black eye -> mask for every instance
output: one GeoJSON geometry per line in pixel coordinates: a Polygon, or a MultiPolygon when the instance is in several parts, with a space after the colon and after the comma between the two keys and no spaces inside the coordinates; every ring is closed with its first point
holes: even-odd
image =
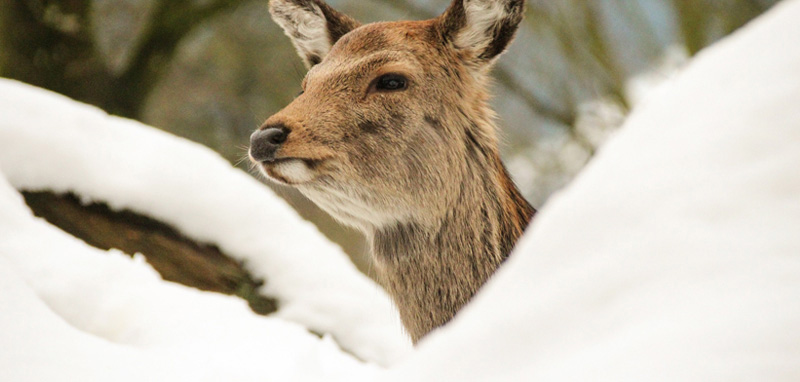
{"type": "Polygon", "coordinates": [[[386,74],[377,78],[374,82],[374,90],[387,92],[392,91],[397,91],[404,90],[408,87],[408,82],[407,78],[402,75],[398,74],[386,74]]]}

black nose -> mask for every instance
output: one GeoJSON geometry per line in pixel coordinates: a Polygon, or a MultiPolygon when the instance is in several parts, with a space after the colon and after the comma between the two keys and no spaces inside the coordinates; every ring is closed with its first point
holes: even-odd
{"type": "Polygon", "coordinates": [[[256,160],[260,162],[271,161],[275,159],[275,154],[280,147],[287,139],[289,132],[290,131],[283,126],[280,125],[276,126],[270,126],[263,129],[260,129],[251,135],[250,146],[250,155],[256,160]]]}

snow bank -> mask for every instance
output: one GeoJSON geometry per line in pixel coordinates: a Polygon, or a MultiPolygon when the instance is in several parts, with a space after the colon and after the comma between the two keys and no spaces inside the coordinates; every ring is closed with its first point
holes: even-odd
{"type": "Polygon", "coordinates": [[[700,54],[681,74],[636,110],[622,129],[571,186],[544,208],[508,263],[453,323],[427,338],[410,359],[382,380],[413,381],[700,381],[745,380],[800,381],[800,42],[800,1],[787,1],[729,38],[700,54]]]}
{"type": "MultiPolygon", "coordinates": [[[[294,337],[303,327],[332,335],[340,346],[363,359],[385,365],[395,361],[411,349],[388,295],[355,269],[339,247],[329,242],[273,193],[246,174],[234,168],[209,149],[136,122],[106,115],[96,108],[78,104],[62,96],[13,81],[0,79],[0,176],[4,189],[4,215],[0,224],[0,257],[5,257],[15,272],[52,310],[78,328],[110,340],[123,336],[127,343],[139,345],[168,340],[171,333],[184,339],[199,328],[192,321],[206,320],[207,308],[197,315],[189,313],[219,296],[198,297],[196,302],[184,304],[179,301],[194,292],[182,291],[180,297],[158,299],[178,287],[164,284],[149,268],[132,273],[130,261],[91,248],[32,218],[14,189],[73,192],[89,200],[106,202],[114,208],[129,209],[169,223],[193,239],[218,245],[223,251],[243,261],[254,274],[267,280],[263,292],[280,300],[281,309],[269,322],[283,320],[281,328],[293,328],[289,337],[251,335],[267,342],[274,341],[273,347],[285,346],[283,338],[314,349],[319,346],[294,337]],[[152,279],[152,290],[138,290],[142,276],[152,279]],[[113,268],[106,268],[93,257],[115,258],[113,268]],[[152,319],[163,328],[144,327],[152,319]],[[142,306],[147,298],[157,300],[142,306]]],[[[210,323],[200,325],[215,336],[243,334],[226,332],[232,325],[213,320],[220,328],[212,331],[210,323]]],[[[239,312],[241,303],[226,302],[239,312]]],[[[258,331],[265,323],[252,328],[258,331]]]]}
{"type": "Polygon", "coordinates": [[[119,252],[95,249],[30,215],[20,195],[0,177],[0,304],[3,308],[0,312],[0,381],[54,381],[63,380],[86,381],[260,381],[268,378],[281,381],[356,380],[372,375],[377,368],[363,364],[340,350],[330,339],[321,340],[300,325],[280,319],[256,316],[241,299],[199,291],[176,284],[164,282],[141,258],[133,259],[119,252]]]}

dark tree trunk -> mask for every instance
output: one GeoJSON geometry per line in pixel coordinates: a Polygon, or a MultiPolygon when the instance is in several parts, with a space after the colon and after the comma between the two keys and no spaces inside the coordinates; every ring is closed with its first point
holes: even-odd
{"type": "Polygon", "coordinates": [[[218,0],[199,5],[190,0],[162,0],[158,2],[127,68],[121,73],[113,73],[100,56],[94,44],[91,31],[92,23],[89,16],[90,0],[0,0],[0,62],[0,76],[12,78],[61,93],[79,101],[98,106],[109,113],[138,120],[147,98],[168,66],[181,40],[195,27],[212,17],[241,5],[246,0],[218,0]]]}
{"type": "Polygon", "coordinates": [[[140,252],[165,280],[176,282],[203,290],[239,296],[247,301],[256,313],[267,314],[277,311],[277,303],[274,299],[260,295],[257,289],[264,283],[249,274],[242,264],[225,255],[215,246],[196,242],[180,234],[176,229],[148,217],[128,211],[113,211],[106,204],[96,203],[84,205],[72,194],[58,195],[48,192],[23,192],[26,202],[36,215],[92,246],[103,249],[116,248],[130,255],[140,252]]]}

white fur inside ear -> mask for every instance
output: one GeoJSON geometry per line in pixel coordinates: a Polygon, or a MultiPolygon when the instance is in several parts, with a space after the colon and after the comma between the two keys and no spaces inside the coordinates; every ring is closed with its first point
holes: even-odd
{"type": "Polygon", "coordinates": [[[499,24],[509,15],[506,11],[505,1],[495,0],[463,0],[467,20],[466,25],[455,37],[454,41],[457,48],[462,49],[475,49],[481,51],[487,48],[494,38],[493,31],[498,23],[499,24]]]}
{"type": "Polygon", "coordinates": [[[271,0],[270,5],[270,11],[276,23],[280,25],[286,34],[290,38],[300,55],[309,63],[313,58],[320,59],[325,57],[330,50],[331,45],[327,29],[327,21],[321,9],[315,4],[309,2],[309,7],[301,6],[291,1],[281,0],[271,0]]]}

